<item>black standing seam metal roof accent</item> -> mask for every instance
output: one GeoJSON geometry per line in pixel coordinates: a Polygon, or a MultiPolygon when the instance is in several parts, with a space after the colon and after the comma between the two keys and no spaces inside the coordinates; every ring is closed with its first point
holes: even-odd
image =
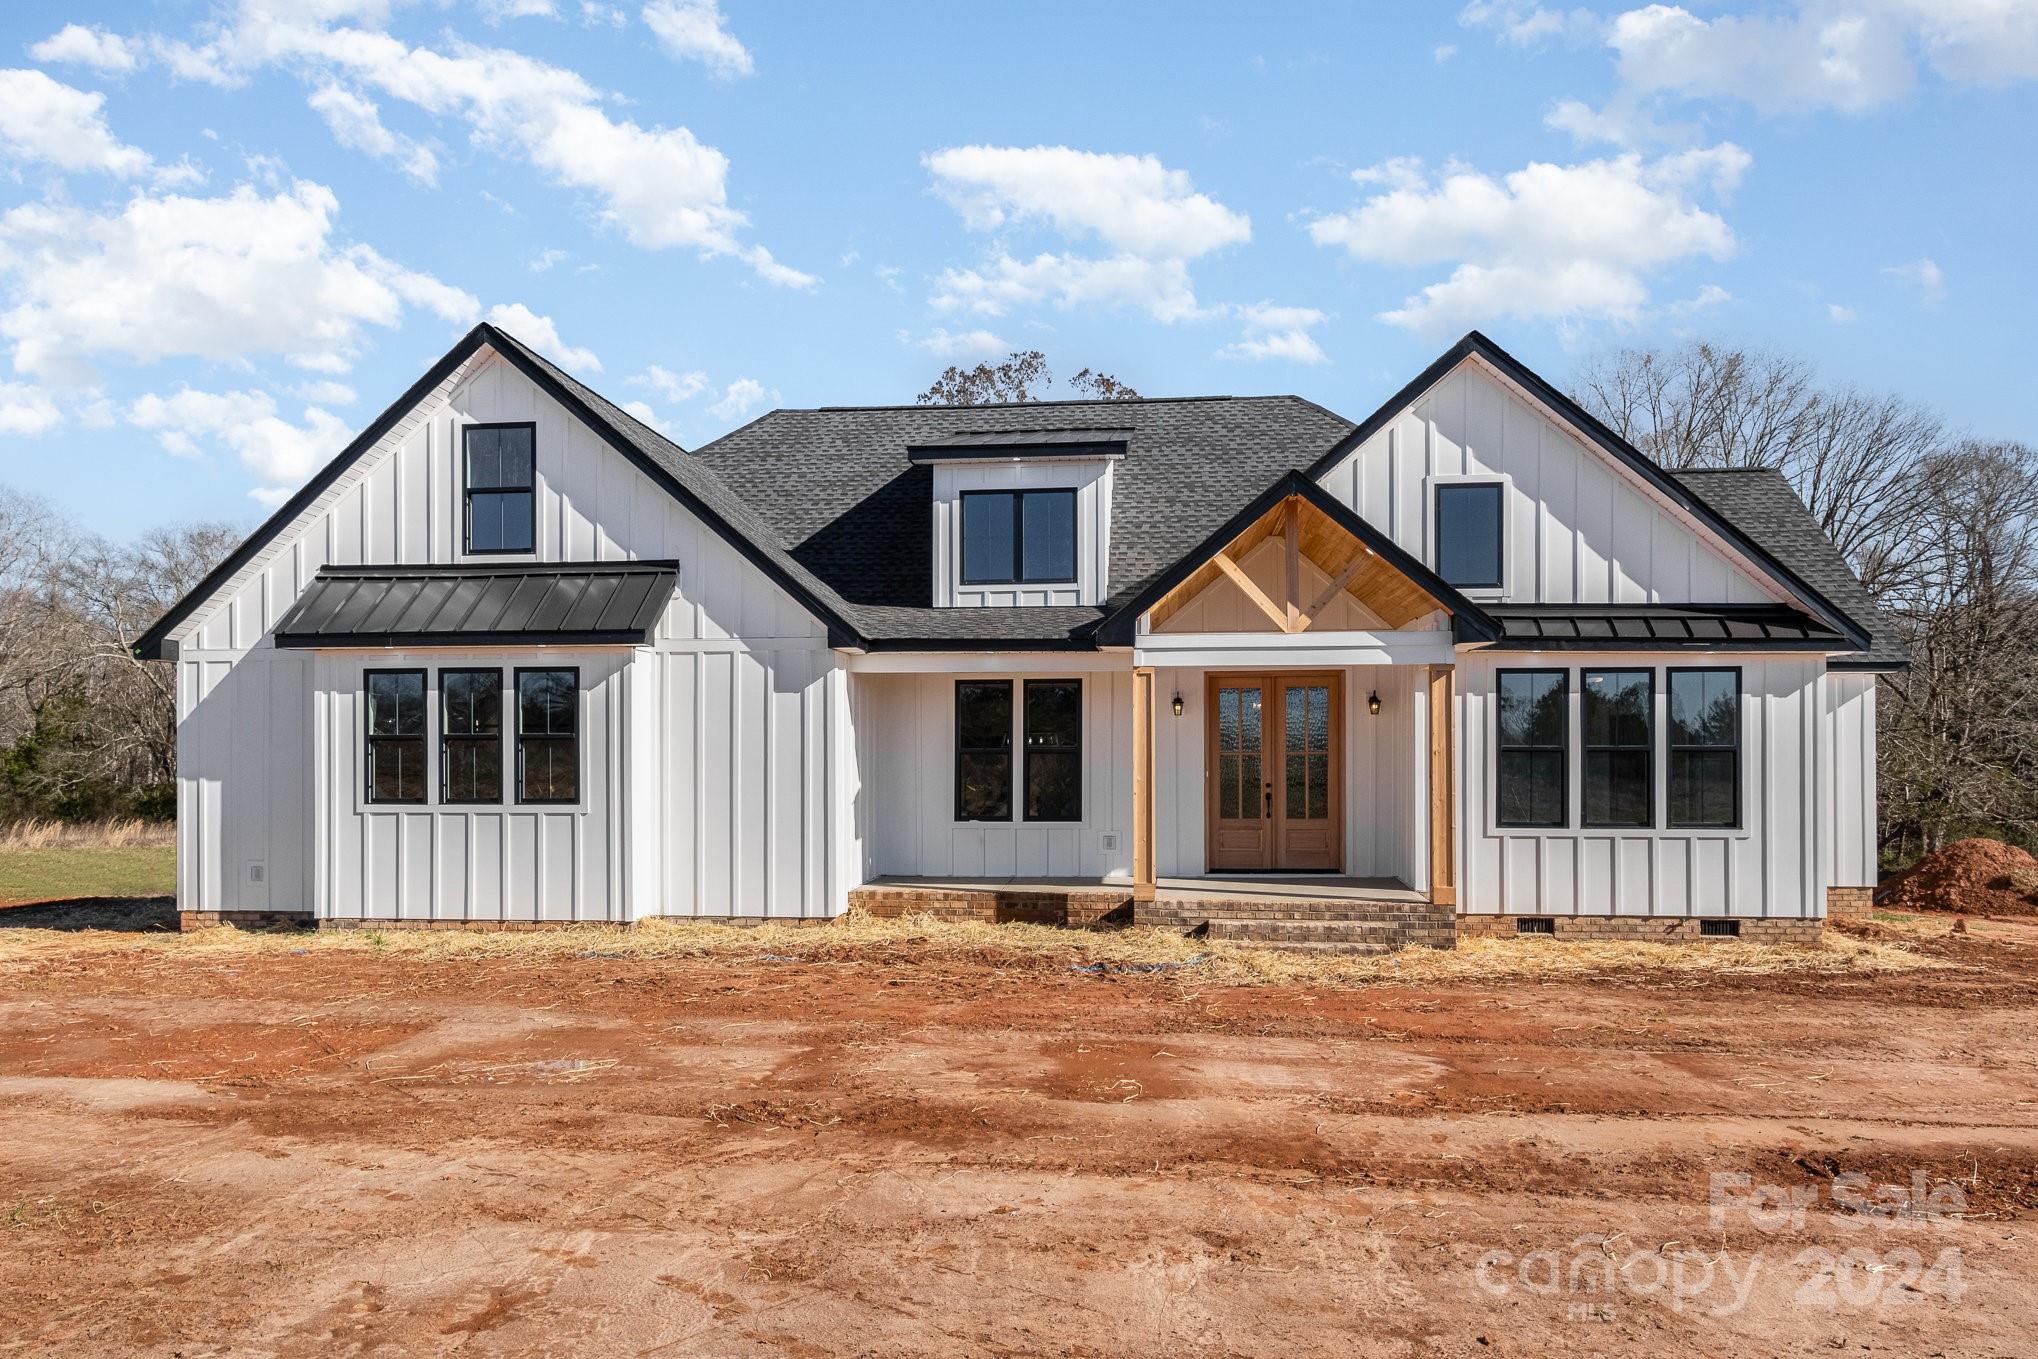
{"type": "Polygon", "coordinates": [[[1312,465],[1311,476],[1323,476],[1464,360],[1476,354],[1566,420],[1586,438],[1650,483],[1653,487],[1739,549],[1783,587],[1833,624],[1858,648],[1867,651],[1873,642],[1868,630],[1746,532],[1711,507],[1676,478],[1480,332],[1473,329],[1312,465]]]}
{"type": "Polygon", "coordinates": [[[1451,613],[1456,640],[1465,642],[1494,641],[1503,634],[1493,617],[1327,491],[1316,478],[1297,470],[1282,475],[1267,489],[1104,621],[1097,634],[1107,644],[1130,645],[1136,641],[1138,618],[1209,561],[1230,542],[1292,495],[1302,498],[1364,544],[1451,613]]]}
{"type": "Polygon", "coordinates": [[[1806,650],[1828,652],[1847,646],[1847,639],[1830,626],[1791,606],[1772,604],[1595,605],[1589,604],[1492,604],[1485,607],[1503,629],[1503,636],[1491,644],[1490,650],[1655,649],[1699,649],[1806,650]]]}
{"type": "Polygon", "coordinates": [[[585,645],[641,644],[650,641],[678,582],[678,563],[669,561],[484,564],[383,567],[325,567],[274,629],[275,645],[287,648],[356,647],[435,647],[524,644],[585,645]]]}

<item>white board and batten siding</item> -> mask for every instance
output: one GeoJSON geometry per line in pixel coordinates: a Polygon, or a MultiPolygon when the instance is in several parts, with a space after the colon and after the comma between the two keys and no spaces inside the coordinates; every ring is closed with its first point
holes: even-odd
{"type": "Polygon", "coordinates": [[[1417,558],[1433,564],[1432,492],[1439,480],[1499,479],[1504,485],[1504,599],[1511,602],[1572,603],[1758,603],[1787,598],[1771,583],[1747,570],[1612,459],[1580,438],[1483,365],[1468,359],[1368,438],[1322,477],[1324,487],[1417,558]]]}
{"type": "Polygon", "coordinates": [[[1106,598],[1115,458],[972,459],[937,463],[933,468],[933,575],[937,607],[1060,606],[1097,605],[1106,598]],[[965,492],[1071,489],[1075,490],[1076,580],[1065,585],[967,585],[962,582],[961,497],[965,492]]]}
{"type": "MultiPolygon", "coordinates": [[[[323,916],[619,919],[664,914],[832,915],[858,879],[851,717],[846,686],[821,624],[669,494],[514,368],[485,351],[418,404],[173,636],[179,670],[179,896],[184,910],[315,910],[323,916]],[[383,810],[358,803],[359,739],[361,672],[393,663],[392,654],[366,649],[310,653],[275,649],[268,634],[323,565],[451,564],[463,560],[459,430],[464,424],[518,421],[536,426],[538,561],[678,560],[680,585],[649,646],[575,653],[585,681],[583,745],[590,781],[587,808],[571,817],[508,807],[493,814],[500,830],[468,808],[383,810]],[[482,866],[496,834],[508,847],[491,878],[482,866]],[[449,890],[454,864],[478,865],[449,890]]],[[[505,666],[551,663],[564,652],[539,648],[490,651],[505,666]]],[[[453,653],[416,657],[437,670],[453,653]]]]}
{"type": "Polygon", "coordinates": [[[1830,842],[1819,825],[1833,807],[1822,657],[1780,654],[1688,655],[1553,652],[1465,654],[1458,663],[1461,912],[1548,915],[1718,916],[1799,918],[1822,915],[1828,876],[1817,847],[1830,842]],[[1736,828],[1683,829],[1667,825],[1665,732],[1667,700],[1666,666],[1735,666],[1742,672],[1741,821],[1736,828]],[[1581,742],[1579,669],[1651,669],[1655,675],[1653,827],[1618,830],[1580,826],[1581,742]],[[1511,668],[1566,669],[1570,699],[1566,827],[1529,829],[1499,826],[1496,815],[1496,671],[1511,668]]]}

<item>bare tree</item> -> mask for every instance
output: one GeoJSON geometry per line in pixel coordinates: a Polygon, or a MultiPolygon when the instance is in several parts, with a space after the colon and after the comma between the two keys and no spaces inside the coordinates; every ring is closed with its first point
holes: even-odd
{"type": "MultiPolygon", "coordinates": [[[[1022,403],[1046,399],[1054,379],[1041,350],[1016,351],[995,365],[985,362],[968,369],[951,365],[915,400],[922,405],[977,405],[1022,403]]],[[[1139,394],[1128,385],[1107,374],[1084,368],[1067,385],[1076,392],[1095,399],[1137,399],[1139,394]]]]}

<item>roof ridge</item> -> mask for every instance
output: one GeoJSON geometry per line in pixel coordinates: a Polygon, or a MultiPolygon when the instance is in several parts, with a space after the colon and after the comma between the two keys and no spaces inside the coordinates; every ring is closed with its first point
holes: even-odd
{"type": "Polygon", "coordinates": [[[1109,407],[1149,404],[1265,400],[1302,400],[1290,394],[1265,394],[1253,395],[1214,394],[1208,395],[1101,398],[1071,398],[1036,401],[972,403],[897,403],[778,408],[770,413],[808,413],[874,411],[968,411],[1022,409],[1081,406],[1109,407]]]}

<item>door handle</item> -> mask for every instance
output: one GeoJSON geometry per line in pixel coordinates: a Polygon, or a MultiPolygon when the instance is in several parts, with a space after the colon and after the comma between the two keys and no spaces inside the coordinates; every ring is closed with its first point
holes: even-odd
{"type": "Polygon", "coordinates": [[[1270,819],[1272,817],[1273,801],[1272,783],[1268,782],[1264,786],[1265,816],[1270,819]]]}

